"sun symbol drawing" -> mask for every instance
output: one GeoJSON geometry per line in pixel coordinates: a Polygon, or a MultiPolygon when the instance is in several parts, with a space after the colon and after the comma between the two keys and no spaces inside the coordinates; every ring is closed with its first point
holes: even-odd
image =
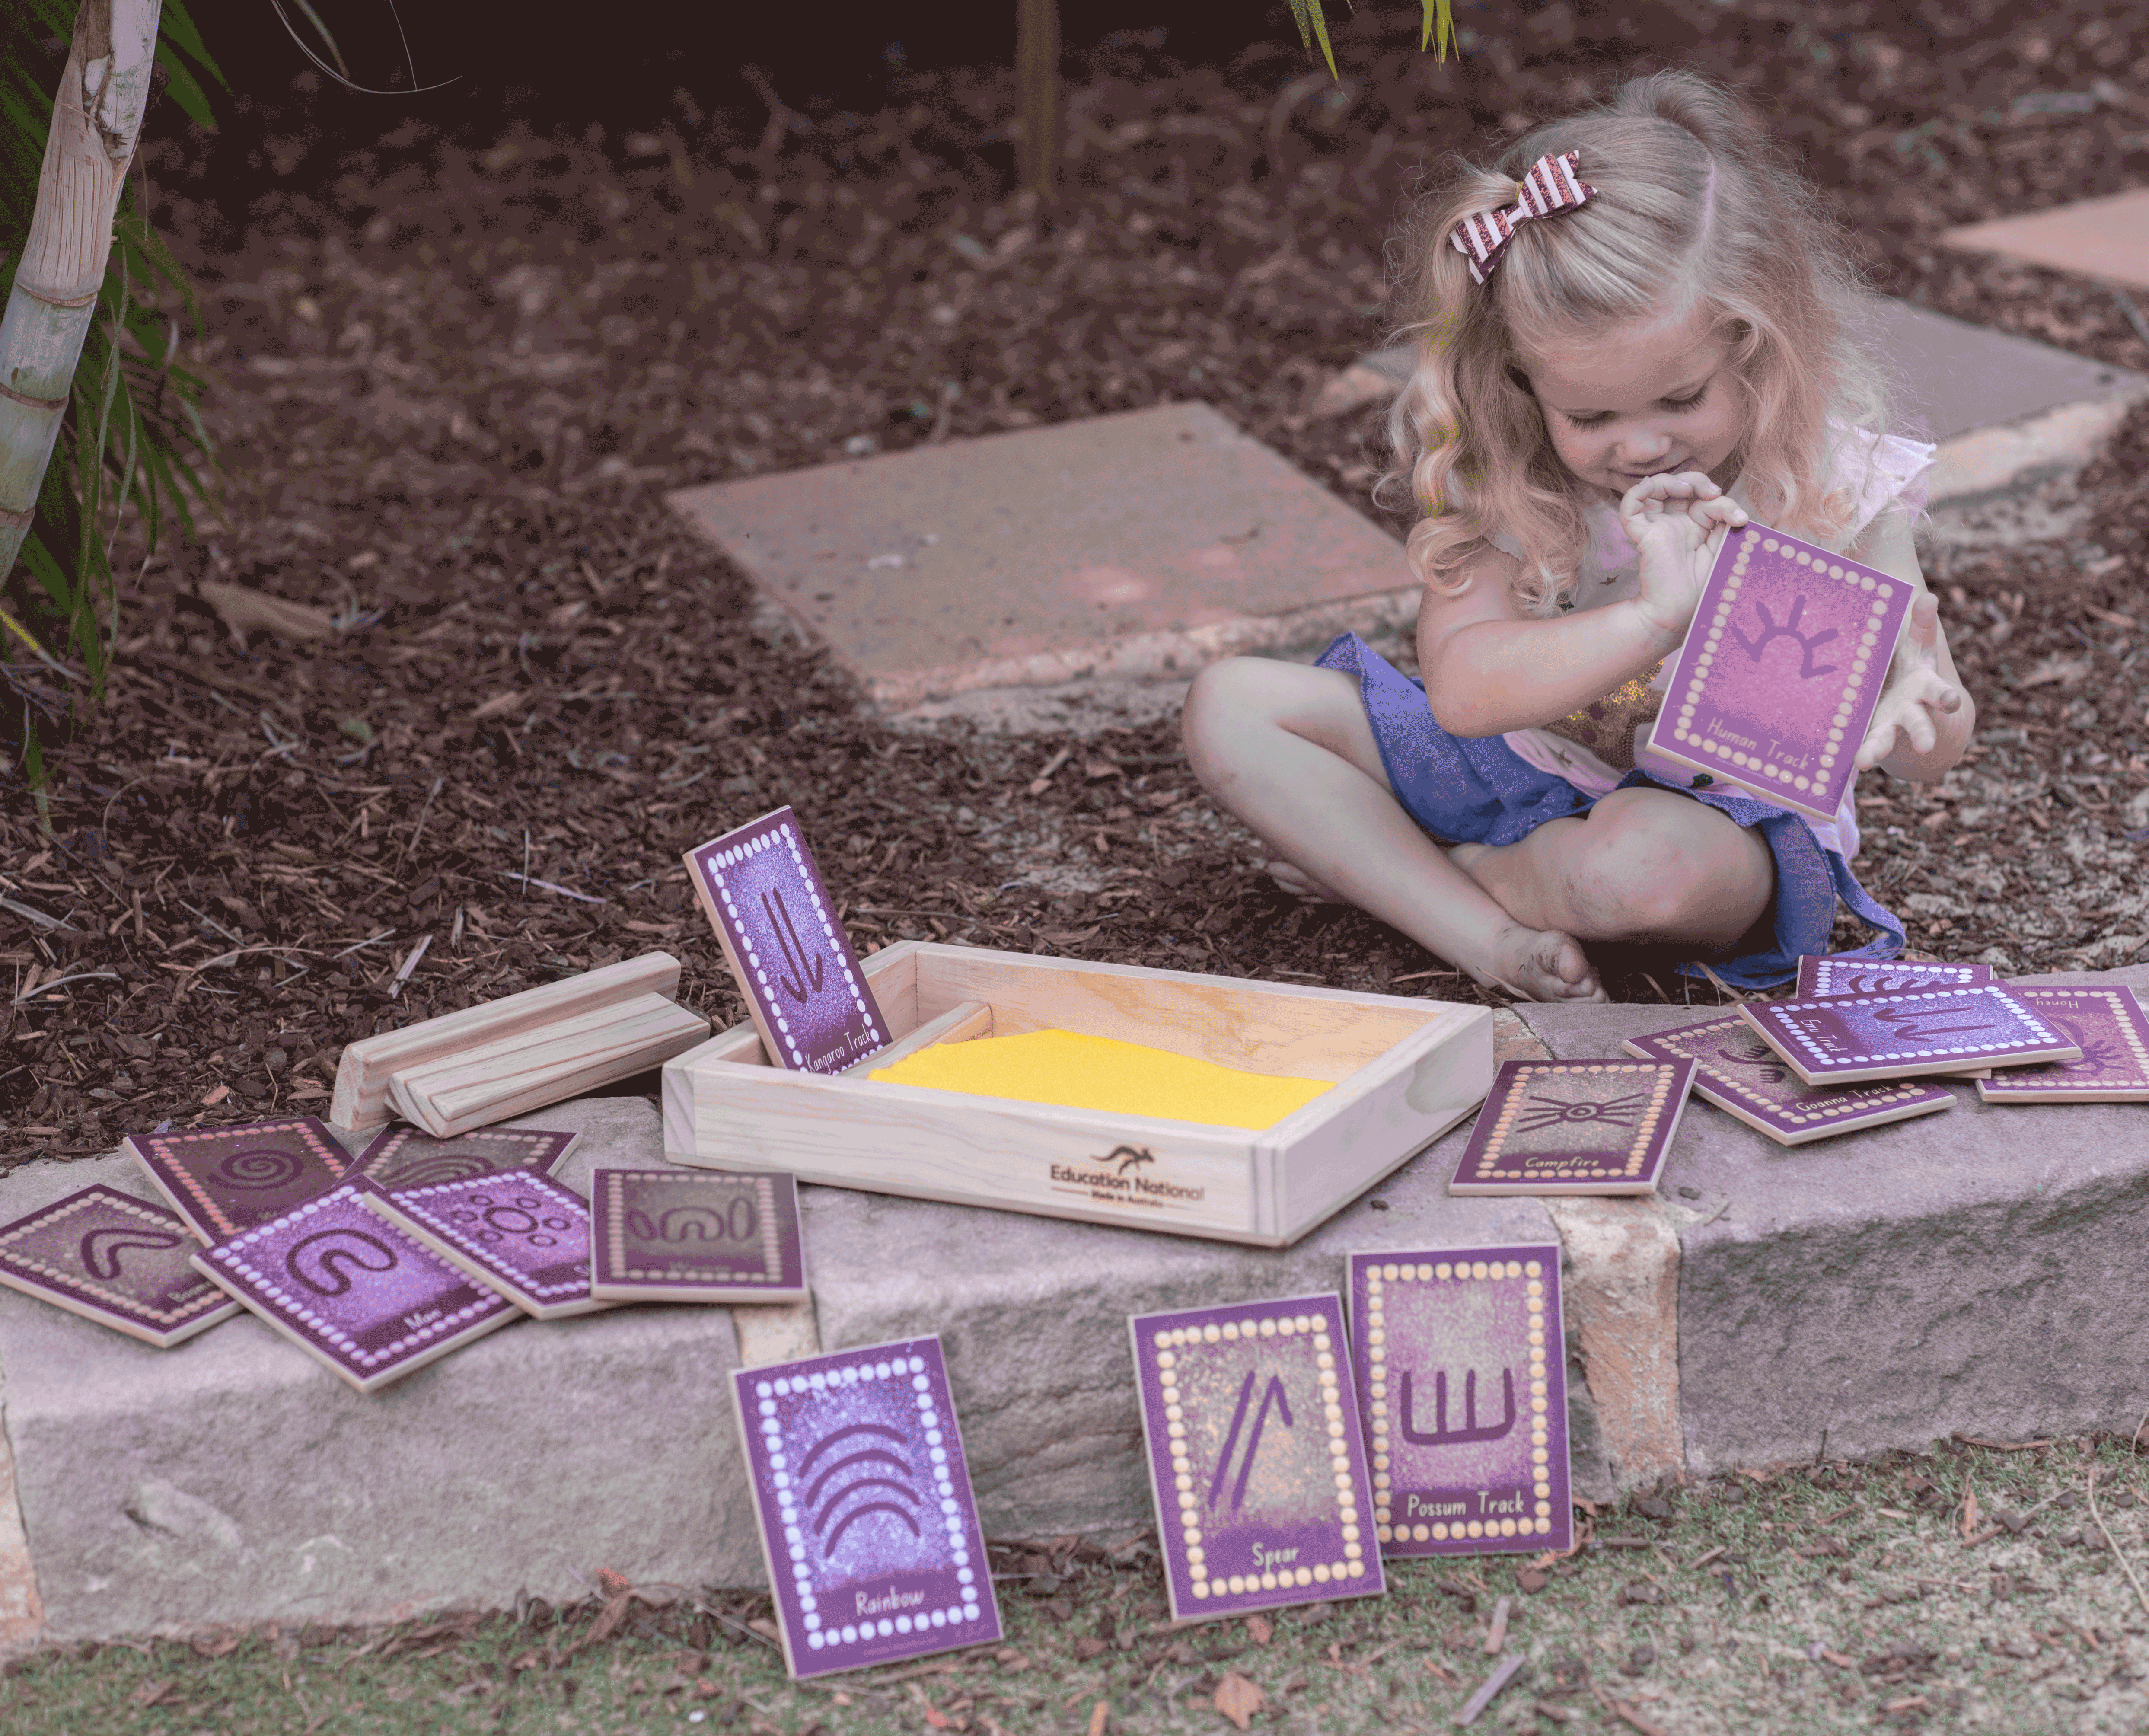
{"type": "Polygon", "coordinates": [[[1515,1119],[1515,1131],[1524,1134],[1543,1132],[1557,1127],[1604,1125],[1629,1130],[1638,1127],[1651,1103],[1652,1093],[1646,1089],[1602,1100],[1582,1099],[1568,1100],[1551,1094],[1532,1093],[1526,1101],[1538,1107],[1524,1109],[1515,1119]]]}

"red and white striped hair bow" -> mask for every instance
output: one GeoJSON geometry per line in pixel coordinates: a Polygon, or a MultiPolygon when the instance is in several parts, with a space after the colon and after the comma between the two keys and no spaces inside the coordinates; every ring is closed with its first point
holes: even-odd
{"type": "Polygon", "coordinates": [[[1596,195],[1596,189],[1578,179],[1579,150],[1539,158],[1517,187],[1518,202],[1509,210],[1492,209],[1469,216],[1456,224],[1449,235],[1452,245],[1467,258],[1474,282],[1482,285],[1512,242],[1517,226],[1527,220],[1578,208],[1596,195]]]}

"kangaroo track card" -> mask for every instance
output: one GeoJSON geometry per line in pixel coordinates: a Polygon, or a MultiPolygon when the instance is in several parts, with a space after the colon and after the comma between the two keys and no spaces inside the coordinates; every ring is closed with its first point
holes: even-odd
{"type": "Polygon", "coordinates": [[[1683,1111],[1696,1067],[1692,1060],[1529,1060],[1503,1063],[1482,1107],[1448,1190],[1454,1195],[1638,1195],[1653,1192],[1683,1111]]]}
{"type": "Polygon", "coordinates": [[[241,1305],[194,1270],[189,1258],[201,1245],[185,1223],[171,1211],[98,1185],[79,1190],[0,1229],[0,1282],[159,1348],[169,1348],[239,1312],[241,1305]]]}
{"type": "Polygon", "coordinates": [[[1807,1084],[1834,1084],[1955,1074],[1973,1067],[1998,1067],[2081,1059],[2081,1049],[2006,988],[1990,984],[1740,1004],[1737,1012],[1807,1084]]]}
{"type": "Polygon", "coordinates": [[[1799,1145],[1844,1133],[1950,1110],[1956,1099],[1944,1085],[1913,1080],[1893,1080],[1864,1085],[1806,1085],[1744,1020],[1729,1016],[1624,1041],[1628,1054],[1656,1060],[1692,1060],[1697,1068],[1693,1089],[1697,1095],[1784,1145],[1799,1145]]]}

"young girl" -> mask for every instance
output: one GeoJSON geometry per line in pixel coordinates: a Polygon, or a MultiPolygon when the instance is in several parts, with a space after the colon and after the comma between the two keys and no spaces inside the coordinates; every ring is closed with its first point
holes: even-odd
{"type": "Polygon", "coordinates": [[[1809,196],[1729,94],[1691,73],[1632,80],[1598,108],[1535,128],[1490,170],[1464,167],[1426,202],[1413,249],[1416,374],[1392,413],[1390,432],[1424,516],[1408,536],[1408,559],[1426,590],[1417,632],[1422,684],[1403,677],[1353,634],[1337,639],[1312,667],[1244,657],[1210,667],[1195,682],[1182,724],[1191,764],[1208,790],[1282,858],[1271,870],[1286,891],[1356,903],[1486,982],[1536,999],[1606,998],[1586,949],[1593,941],[1668,943],[1741,988],[1786,980],[1801,953],[1826,953],[1837,897],[1882,933],[1861,955],[1894,957],[1904,930],[1857,883],[1855,789],[1830,823],[1814,823],[1757,793],[1690,787],[1691,775],[1637,748],[1662,704],[1661,686],[1725,534],[1752,517],[1901,577],[1920,593],[1856,767],[1935,781],[1960,758],[1975,726],[1915,560],[1911,532],[1934,448],[1887,433],[1878,370],[1860,340],[1870,303],[1809,196]]]}

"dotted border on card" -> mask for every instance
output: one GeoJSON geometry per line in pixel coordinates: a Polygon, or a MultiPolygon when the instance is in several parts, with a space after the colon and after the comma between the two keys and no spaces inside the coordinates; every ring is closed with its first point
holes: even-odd
{"type": "MultiPolygon", "coordinates": [[[[1811,1055],[1817,1065],[1829,1069],[1904,1060],[1920,1061],[1953,1056],[1970,1057],[2022,1052],[2024,1041],[1946,1046],[1926,1046],[1865,1054],[1829,1054],[1788,1019],[1792,1013],[1811,1010],[1841,1012],[1845,996],[1754,1004],[1755,1015],[1769,1021],[1772,1029],[1811,1055]]],[[[1967,995],[2014,997],[1995,984],[1980,984],[1855,997],[1860,1005],[1954,998],[1967,995]]],[[[2032,1035],[2028,1041],[2058,1044],[2061,1039],[2023,1007],[2021,1022],[2032,1035]]]]}
{"type": "Polygon", "coordinates": [[[752,1188],[760,1220],[763,1266],[758,1271],[742,1266],[710,1271],[707,1276],[682,1276],[676,1271],[621,1265],[601,1275],[606,1283],[626,1281],[714,1285],[752,1284],[782,1285],[784,1279],[782,1227],[774,1205],[775,1179],[767,1175],[709,1174],[695,1175],[645,1170],[606,1172],[602,1204],[607,1235],[606,1252],[622,1257],[626,1245],[624,1183],[638,1179],[720,1190],[752,1188]]]}
{"type": "Polygon", "coordinates": [[[1923,981],[1902,984],[1897,990],[1879,992],[1902,992],[1921,988],[1985,986],[1977,982],[1977,966],[1945,964],[1876,964],[1871,961],[1844,961],[1830,959],[1817,960],[1814,972],[1814,985],[1811,998],[1818,999],[1872,991],[1834,989],[1829,985],[1829,979],[1837,974],[1922,975],[1923,981]]]}
{"type": "Polygon", "coordinates": [[[258,1136],[266,1139],[288,1132],[294,1134],[328,1167],[332,1180],[341,1180],[353,1160],[342,1146],[326,1140],[304,1120],[294,1119],[167,1134],[133,1136],[143,1149],[159,1161],[169,1175],[199,1206],[210,1224],[225,1236],[237,1234],[239,1227],[190,1169],[179,1160],[177,1149],[189,1145],[233,1142],[234,1135],[258,1136]]]}
{"type": "Polygon", "coordinates": [[[571,1219],[578,1220],[587,1246],[591,1220],[586,1206],[574,1195],[534,1171],[526,1169],[506,1170],[458,1182],[425,1185],[390,1193],[391,1201],[506,1280],[534,1297],[547,1300],[559,1296],[588,1296],[591,1284],[588,1276],[542,1284],[533,1282],[522,1267],[501,1258],[495,1250],[417,1205],[420,1201],[435,1195],[466,1195],[475,1189],[496,1187],[505,1181],[550,1196],[571,1219]]]}
{"type": "Polygon", "coordinates": [[[1654,1034],[1637,1041],[1656,1044],[1694,1063],[1699,1071],[1716,1089],[1744,1099],[1774,1122],[1799,1126],[1893,1110],[1906,1102],[1950,1094],[1925,1081],[1879,1081],[1863,1086],[1811,1087],[1802,1085],[1793,1074],[1786,1084],[1794,1089],[1829,1094],[1795,1110],[1719,1068],[1719,1064],[1681,1048],[1679,1039],[1733,1033],[1755,1041],[1759,1037],[1743,1019],[1734,1018],[1680,1029],[1675,1032],[1654,1034]]]}
{"type": "Polygon", "coordinates": [[[1516,1172],[1499,1165],[1505,1143],[1517,1117],[1524,1111],[1526,1082],[1537,1074],[1647,1073],[1658,1076],[1629,1146],[1623,1165],[1594,1156],[1582,1160],[1597,1167],[1531,1170],[1526,1179],[1533,1182],[1622,1180],[1639,1176],[1647,1167],[1652,1145],[1671,1101],[1679,1069],[1674,1063],[1633,1060],[1529,1064],[1520,1064],[1512,1079],[1469,1180],[1474,1182],[1513,1179],[1516,1172]]]}
{"type": "Polygon", "coordinates": [[[48,1227],[72,1215],[102,1205],[117,1209],[159,1230],[177,1230],[183,1247],[199,1248],[192,1232],[175,1214],[97,1185],[0,1230],[0,1259],[11,1271],[30,1277],[44,1285],[88,1298],[131,1319],[169,1326],[179,1325],[206,1311],[227,1305],[231,1298],[208,1279],[199,1280],[207,1289],[197,1299],[174,1309],[155,1309],[138,1298],[107,1288],[85,1274],[63,1270],[13,1252],[8,1243],[48,1227]]]}
{"type": "MultiPolygon", "coordinates": [[[[2024,999],[2064,1000],[2072,997],[2104,1001],[2116,1015],[2126,1044],[2136,1063],[2136,1076],[2131,1079],[2115,1079],[2106,1074],[2075,1080],[2047,1073],[2033,1079],[1996,1078],[1984,1081],[1981,1094],[1987,1100],[2009,1096],[2042,1096],[2065,1091],[2091,1092],[2131,1088],[2149,1089],[2149,1039],[2146,1039],[2138,1004],[2130,1007],[2127,991],[2116,989],[2079,986],[2045,989],[2014,988],[2011,992],[2024,999]]],[[[2055,1063],[2046,1064],[2062,1068],[2071,1064],[2055,1063]]]]}

